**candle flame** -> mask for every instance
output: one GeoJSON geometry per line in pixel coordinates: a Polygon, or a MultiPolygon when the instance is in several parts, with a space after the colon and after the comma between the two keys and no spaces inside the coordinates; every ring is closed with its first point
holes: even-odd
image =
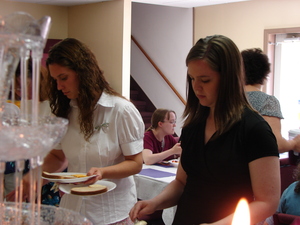
{"type": "Polygon", "coordinates": [[[233,217],[232,225],[250,225],[250,212],[248,203],[246,199],[242,198],[239,202],[236,208],[236,210],[233,217]]]}

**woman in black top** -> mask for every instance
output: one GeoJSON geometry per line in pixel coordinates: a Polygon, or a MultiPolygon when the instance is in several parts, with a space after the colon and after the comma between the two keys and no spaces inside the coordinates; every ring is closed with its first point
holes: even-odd
{"type": "Polygon", "coordinates": [[[183,115],[185,119],[181,137],[182,155],[175,180],[168,185],[161,194],[150,200],[138,202],[130,213],[131,219],[162,209],[178,205],[173,225],[212,224],[231,224],[233,215],[238,202],[242,198],[246,198],[250,204],[251,224],[258,223],[274,213],[278,204],[280,196],[280,182],[278,153],[276,140],[267,122],[251,107],[246,98],[243,88],[244,84],[243,67],[240,53],[237,47],[228,37],[217,35],[200,39],[190,51],[185,62],[188,68],[187,80],[188,86],[188,95],[186,107],[183,115]]]}

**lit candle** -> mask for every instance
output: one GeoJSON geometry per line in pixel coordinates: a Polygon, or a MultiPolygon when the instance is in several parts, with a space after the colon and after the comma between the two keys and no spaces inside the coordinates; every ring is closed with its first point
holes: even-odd
{"type": "Polygon", "coordinates": [[[242,198],[239,202],[236,208],[236,210],[233,217],[232,225],[250,225],[250,212],[248,203],[246,199],[242,198]]]}

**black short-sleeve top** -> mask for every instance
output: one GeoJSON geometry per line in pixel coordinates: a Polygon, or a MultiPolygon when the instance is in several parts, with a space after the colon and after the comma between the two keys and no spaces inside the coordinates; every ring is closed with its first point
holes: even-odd
{"type": "Polygon", "coordinates": [[[183,168],[187,175],[187,182],[183,193],[178,203],[177,211],[174,220],[173,225],[185,225],[205,223],[210,223],[221,219],[234,212],[237,204],[240,199],[244,196],[250,203],[254,198],[251,186],[251,182],[248,165],[252,161],[263,157],[272,156],[279,156],[276,140],[269,125],[258,113],[246,108],[240,122],[236,123],[230,130],[218,137],[204,144],[204,137],[205,123],[193,124],[182,129],[181,138],[182,153],[181,160],[183,168]]]}

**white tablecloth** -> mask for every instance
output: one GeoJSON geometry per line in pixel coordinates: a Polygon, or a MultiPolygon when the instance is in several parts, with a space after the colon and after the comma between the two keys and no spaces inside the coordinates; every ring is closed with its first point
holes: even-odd
{"type": "MultiPolygon", "coordinates": [[[[144,164],[142,171],[138,174],[134,175],[135,180],[137,189],[137,198],[144,200],[150,199],[158,195],[169,183],[175,179],[177,168],[170,166],[148,165],[144,164]]],[[[169,225],[172,223],[174,215],[176,210],[176,206],[163,210],[163,218],[165,225],[169,225]]]]}

